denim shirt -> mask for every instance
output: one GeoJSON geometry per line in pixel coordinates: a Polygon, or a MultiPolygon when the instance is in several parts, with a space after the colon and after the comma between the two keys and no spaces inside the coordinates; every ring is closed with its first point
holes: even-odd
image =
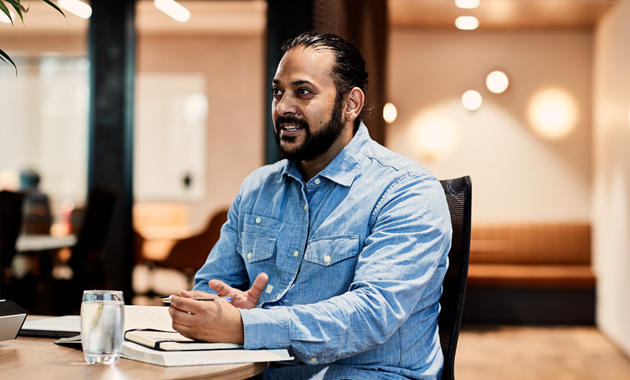
{"type": "Polygon", "coordinates": [[[318,365],[330,363],[352,367],[353,371],[364,370],[363,379],[397,378],[440,379],[443,362],[437,326],[439,303],[451,241],[450,215],[441,184],[422,166],[386,149],[370,139],[367,128],[362,124],[349,144],[319,173],[306,183],[296,163],[285,160],[258,169],[245,180],[231,207],[219,240],[195,278],[195,289],[210,292],[208,281],[215,278],[242,290],[247,290],[261,271],[269,275],[269,282],[255,309],[240,311],[244,327],[244,347],[248,349],[269,348],[286,348],[297,360],[287,365],[318,365]]]}

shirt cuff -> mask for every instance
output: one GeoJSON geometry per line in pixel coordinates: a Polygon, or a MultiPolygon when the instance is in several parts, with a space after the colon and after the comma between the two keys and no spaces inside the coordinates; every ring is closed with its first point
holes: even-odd
{"type": "Polygon", "coordinates": [[[244,333],[244,342],[243,347],[246,349],[255,349],[266,348],[279,349],[290,347],[289,334],[290,312],[285,308],[276,308],[266,309],[256,308],[254,309],[239,309],[243,323],[244,333]]]}

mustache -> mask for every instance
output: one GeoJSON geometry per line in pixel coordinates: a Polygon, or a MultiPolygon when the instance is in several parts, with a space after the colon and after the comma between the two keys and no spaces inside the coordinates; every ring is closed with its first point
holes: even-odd
{"type": "Polygon", "coordinates": [[[290,115],[292,116],[279,116],[276,121],[275,124],[277,129],[279,130],[281,124],[289,123],[291,124],[295,124],[308,130],[309,126],[306,120],[290,115]]]}

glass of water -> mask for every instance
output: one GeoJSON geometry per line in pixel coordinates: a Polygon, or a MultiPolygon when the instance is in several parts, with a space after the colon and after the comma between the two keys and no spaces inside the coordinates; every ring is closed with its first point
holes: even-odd
{"type": "Polygon", "coordinates": [[[86,290],[83,294],[81,309],[81,338],[85,361],[90,364],[98,364],[115,365],[119,360],[122,347],[124,331],[124,303],[122,291],[96,290],[86,290]]]}

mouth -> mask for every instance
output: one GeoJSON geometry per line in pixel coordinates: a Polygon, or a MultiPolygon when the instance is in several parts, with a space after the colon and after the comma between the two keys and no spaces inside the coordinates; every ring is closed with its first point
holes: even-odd
{"type": "Polygon", "coordinates": [[[291,132],[295,132],[300,130],[304,128],[298,125],[282,125],[281,127],[284,131],[291,132]]]}

